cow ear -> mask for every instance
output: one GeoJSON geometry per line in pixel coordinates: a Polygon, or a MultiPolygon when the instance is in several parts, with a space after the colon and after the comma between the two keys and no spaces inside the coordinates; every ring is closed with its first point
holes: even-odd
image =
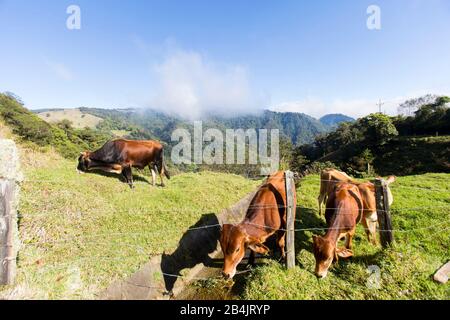
{"type": "Polygon", "coordinates": [[[353,256],[353,251],[349,249],[342,249],[344,250],[340,250],[338,251],[337,249],[337,255],[342,258],[348,258],[353,256]]]}
{"type": "Polygon", "coordinates": [[[263,254],[264,255],[268,254],[269,250],[269,248],[264,245],[259,241],[255,240],[250,240],[247,245],[248,248],[257,253],[263,254]]]}
{"type": "Polygon", "coordinates": [[[396,177],[394,175],[390,175],[386,180],[386,182],[388,185],[392,183],[396,180],[396,177]]]}

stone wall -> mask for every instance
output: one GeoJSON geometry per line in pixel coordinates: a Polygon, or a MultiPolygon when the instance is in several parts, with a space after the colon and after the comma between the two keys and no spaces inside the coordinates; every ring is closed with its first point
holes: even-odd
{"type": "Polygon", "coordinates": [[[15,143],[11,140],[0,139],[0,285],[13,284],[15,279],[17,254],[19,246],[18,225],[17,223],[18,219],[17,212],[19,201],[20,183],[23,179],[20,166],[19,154],[15,143]]]}

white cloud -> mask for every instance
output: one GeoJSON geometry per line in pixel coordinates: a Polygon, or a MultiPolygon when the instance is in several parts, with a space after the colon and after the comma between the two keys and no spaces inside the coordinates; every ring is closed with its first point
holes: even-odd
{"type": "Polygon", "coordinates": [[[73,74],[71,70],[65,65],[62,63],[54,62],[50,61],[47,59],[45,59],[45,63],[56,76],[63,80],[68,81],[72,80],[73,78],[73,74]]]}
{"type": "Polygon", "coordinates": [[[174,114],[189,119],[198,119],[205,115],[211,114],[224,116],[255,112],[262,109],[264,102],[262,98],[258,98],[253,92],[251,88],[246,68],[238,65],[220,65],[209,60],[197,52],[175,49],[166,54],[162,62],[153,67],[157,82],[157,87],[151,102],[151,107],[170,114],[174,114]]]}
{"type": "MultiPolygon", "coordinates": [[[[336,99],[328,103],[318,98],[308,98],[303,100],[297,101],[283,102],[272,107],[271,110],[283,112],[300,112],[319,118],[327,114],[333,113],[341,113],[356,118],[362,117],[374,112],[378,112],[379,109],[377,105],[378,100],[360,99],[351,99],[347,100],[343,99],[336,99]]],[[[382,100],[382,112],[392,115],[396,115],[398,104],[407,99],[404,97],[399,97],[386,100],[382,100]]]]}
{"type": "Polygon", "coordinates": [[[274,111],[285,112],[297,112],[304,113],[316,117],[322,114],[325,109],[326,109],[326,105],[320,99],[308,97],[308,98],[301,100],[283,102],[273,106],[273,107],[269,108],[274,111]]]}

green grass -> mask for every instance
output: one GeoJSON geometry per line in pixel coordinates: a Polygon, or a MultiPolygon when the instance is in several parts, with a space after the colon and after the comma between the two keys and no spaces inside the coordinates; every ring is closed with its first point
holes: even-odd
{"type": "MultiPolygon", "coordinates": [[[[233,204],[256,187],[257,182],[247,180],[240,176],[207,172],[176,175],[168,182],[166,188],[154,187],[147,182],[135,178],[136,187],[133,191],[115,175],[86,174],[80,175],[76,173],[76,162],[63,159],[55,154],[51,156],[25,150],[23,157],[26,180],[22,187],[20,213],[20,234],[22,245],[19,254],[17,286],[3,289],[3,296],[18,298],[38,298],[51,299],[94,298],[114,280],[126,277],[136,271],[153,256],[164,252],[169,253],[176,248],[184,232],[206,214],[215,213],[233,204]]],[[[138,176],[150,180],[149,174],[138,176]]]]}
{"type": "MultiPolygon", "coordinates": [[[[271,261],[261,267],[255,269],[247,279],[241,297],[245,299],[450,299],[450,290],[448,285],[437,284],[432,280],[432,276],[438,268],[449,260],[450,256],[450,174],[424,174],[424,175],[400,177],[391,187],[394,197],[394,203],[392,207],[393,228],[399,231],[394,233],[395,243],[392,248],[383,250],[368,243],[363,229],[359,225],[354,243],[355,256],[347,261],[341,260],[331,268],[327,277],[319,281],[314,274],[315,261],[312,252],[312,235],[325,233],[318,231],[300,231],[296,233],[296,267],[288,271],[277,262],[271,261]],[[378,288],[367,284],[371,274],[367,268],[373,264],[380,268],[381,281],[378,288]]],[[[325,227],[324,219],[318,215],[316,198],[319,186],[318,176],[311,176],[298,188],[298,212],[296,228],[325,227]]]]}
{"type": "MultiPolygon", "coordinates": [[[[65,160],[53,152],[44,154],[37,150],[22,149],[22,163],[27,181],[22,185],[20,232],[22,244],[19,255],[17,285],[0,289],[0,297],[13,298],[70,299],[93,299],[114,280],[124,278],[135,272],[154,255],[174,250],[184,232],[205,214],[214,213],[231,205],[257,186],[258,182],[246,180],[240,176],[207,172],[178,175],[168,182],[167,188],[153,187],[141,179],[137,179],[136,190],[131,190],[114,175],[108,176],[93,174],[78,175],[75,171],[76,161],[65,160]]],[[[256,299],[450,299],[449,285],[439,285],[432,280],[433,273],[450,258],[449,216],[450,202],[450,174],[424,174],[424,175],[399,177],[392,187],[394,202],[392,209],[395,243],[391,249],[383,250],[368,243],[362,228],[358,227],[354,243],[355,256],[347,261],[341,260],[331,268],[327,278],[318,281],[314,275],[314,261],[311,238],[314,233],[323,235],[322,231],[296,231],[296,267],[288,271],[278,262],[268,259],[260,266],[253,270],[243,282],[238,296],[218,295],[227,298],[256,299]],[[380,288],[366,286],[370,276],[367,268],[372,265],[379,266],[381,274],[380,288]]],[[[309,176],[298,189],[298,208],[296,228],[325,228],[324,218],[318,216],[316,199],[319,187],[318,176],[309,176]]],[[[215,289],[224,291],[222,281],[210,281],[207,288],[213,294],[215,289]]],[[[149,180],[148,174],[139,176],[149,180]]]]}

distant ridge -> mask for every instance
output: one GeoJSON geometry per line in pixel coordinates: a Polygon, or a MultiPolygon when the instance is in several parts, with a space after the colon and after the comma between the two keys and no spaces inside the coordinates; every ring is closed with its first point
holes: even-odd
{"type": "Polygon", "coordinates": [[[341,114],[327,114],[319,119],[319,121],[323,124],[327,126],[333,127],[337,127],[340,123],[345,122],[353,122],[356,120],[355,119],[345,115],[341,114]]]}

